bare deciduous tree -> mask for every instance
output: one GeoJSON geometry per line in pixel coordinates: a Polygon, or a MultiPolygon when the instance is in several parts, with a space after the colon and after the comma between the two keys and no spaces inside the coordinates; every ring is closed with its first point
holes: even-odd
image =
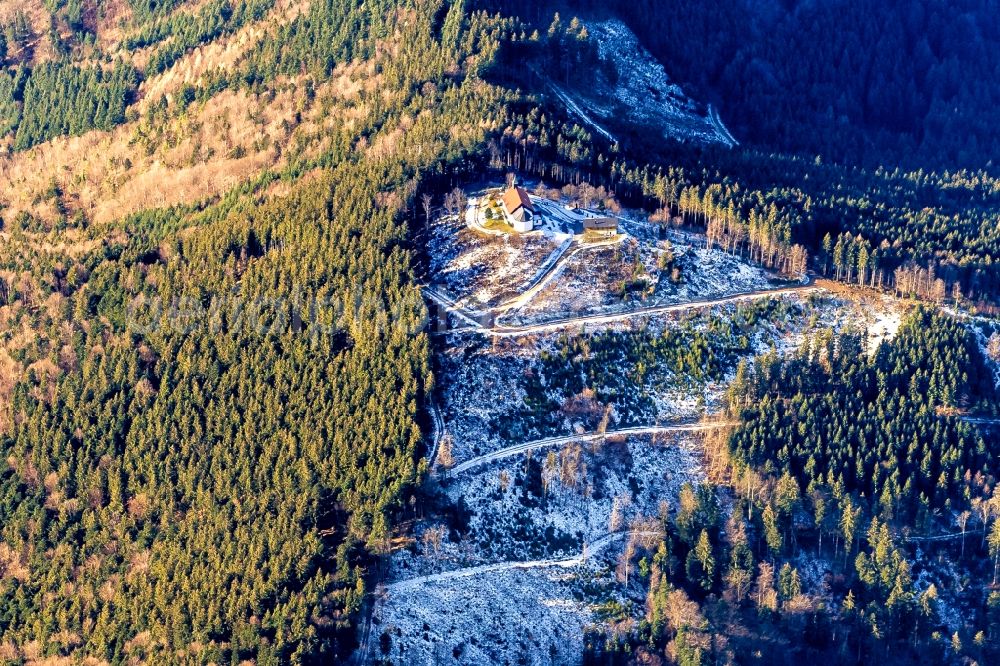
{"type": "Polygon", "coordinates": [[[624,550],[621,555],[616,569],[617,578],[624,583],[625,588],[628,588],[630,571],[631,567],[631,562],[635,555],[636,549],[633,540],[629,539],[624,550]]]}
{"type": "Polygon", "coordinates": [[[577,485],[581,462],[581,450],[579,444],[570,444],[563,449],[560,454],[560,483],[567,488],[575,488],[577,485]]]}
{"type": "Polygon", "coordinates": [[[777,593],[774,586],[775,581],[774,570],[772,565],[766,562],[760,562],[758,569],[758,574],[754,594],[756,605],[759,610],[769,610],[773,611],[777,610],[777,593]]]}
{"type": "Polygon", "coordinates": [[[624,523],[624,509],[631,503],[631,499],[627,494],[614,497],[611,514],[609,520],[609,531],[613,533],[621,530],[624,523]]]}
{"type": "Polygon", "coordinates": [[[1000,362],[1000,333],[994,332],[989,339],[987,346],[987,352],[993,360],[1000,362]]]}
{"type": "Polygon", "coordinates": [[[750,571],[737,567],[731,567],[726,576],[726,581],[729,586],[736,597],[736,604],[742,603],[743,598],[750,586],[752,580],[752,576],[750,571]]]}
{"type": "Polygon", "coordinates": [[[461,188],[455,187],[451,193],[455,208],[456,214],[461,215],[466,208],[468,200],[468,198],[465,193],[461,188]]]}
{"type": "Polygon", "coordinates": [[[439,450],[437,456],[437,462],[443,469],[450,469],[454,464],[452,449],[452,444],[450,436],[445,436],[441,441],[439,450]]]}
{"type": "Polygon", "coordinates": [[[430,226],[430,221],[433,208],[433,197],[428,193],[424,193],[421,197],[421,203],[425,216],[425,225],[428,229],[430,226]]]}
{"type": "Polygon", "coordinates": [[[964,558],[965,537],[968,520],[971,514],[969,510],[965,510],[960,513],[957,518],[957,521],[960,527],[962,535],[960,557],[964,558]]]}
{"type": "Polygon", "coordinates": [[[445,526],[440,524],[428,528],[424,533],[422,537],[425,555],[429,557],[433,556],[435,560],[439,557],[441,547],[446,531],[445,526]]]}
{"type": "Polygon", "coordinates": [[[549,451],[543,464],[542,475],[543,494],[547,496],[550,487],[553,480],[557,478],[559,471],[559,466],[557,457],[555,451],[549,451]]]}
{"type": "Polygon", "coordinates": [[[509,487],[510,483],[510,478],[509,473],[505,470],[501,470],[499,474],[499,480],[501,491],[505,493],[509,487]]]}

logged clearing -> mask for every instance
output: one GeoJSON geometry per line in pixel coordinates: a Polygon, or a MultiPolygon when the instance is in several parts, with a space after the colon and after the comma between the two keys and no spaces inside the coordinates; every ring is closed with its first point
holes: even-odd
{"type": "Polygon", "coordinates": [[[198,201],[223,193],[268,168],[281,167],[291,151],[307,154],[329,144],[337,130],[348,130],[367,110],[358,100],[360,88],[345,67],[339,76],[316,88],[313,102],[307,102],[305,81],[289,80],[278,87],[279,92],[256,95],[243,91],[225,91],[168,122],[151,125],[141,119],[121,126],[110,132],[93,131],[77,137],[62,137],[20,153],[0,157],[0,190],[4,205],[3,218],[8,224],[23,212],[52,224],[60,207],[69,218],[81,211],[91,222],[105,223],[142,210],[198,201]],[[58,185],[58,200],[45,194],[58,185]]]}
{"type": "MultiPolygon", "coordinates": [[[[175,92],[184,84],[193,85],[201,81],[206,74],[212,71],[233,69],[248,51],[274,33],[277,28],[291,21],[309,8],[309,0],[278,0],[263,20],[244,26],[232,34],[194,48],[164,72],[143,82],[139,89],[140,100],[135,108],[143,113],[151,101],[156,101],[163,95],[175,92]]],[[[129,57],[137,67],[143,67],[151,53],[151,48],[122,53],[123,57],[129,57]]]]}

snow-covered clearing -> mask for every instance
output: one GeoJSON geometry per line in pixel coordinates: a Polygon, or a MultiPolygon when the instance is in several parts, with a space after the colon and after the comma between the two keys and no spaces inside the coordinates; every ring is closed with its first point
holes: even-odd
{"type": "MultiPolygon", "coordinates": [[[[769,308],[772,295],[756,296],[757,304],[732,302],[699,308],[691,313],[679,305],[676,312],[646,314],[607,322],[588,322],[582,338],[580,325],[515,336],[483,336],[481,332],[449,333],[440,361],[439,384],[442,408],[448,427],[452,457],[456,464],[512,446],[551,437],[572,436],[594,431],[607,408],[609,429],[664,425],[697,420],[705,410],[715,409],[725,386],[714,381],[692,382],[660,368],[642,372],[642,384],[633,384],[638,369],[632,361],[616,362],[615,368],[594,367],[594,371],[622,385],[614,387],[588,383],[597,392],[610,391],[617,396],[607,406],[586,395],[575,395],[550,385],[542,356],[557,357],[568,342],[612,331],[621,337],[621,345],[636,344],[642,339],[678,335],[692,325],[695,331],[713,321],[724,321],[759,308],[769,308]],[[543,382],[544,395],[528,389],[537,379],[543,382]]],[[[809,314],[802,307],[799,293],[791,293],[774,302],[774,321],[765,317],[747,329],[746,356],[764,351],[772,345],[798,347],[800,335],[808,325],[809,314]]],[[[719,357],[725,373],[733,372],[740,353],[723,352],[719,357]]]]}
{"type": "Polygon", "coordinates": [[[892,307],[892,300],[887,297],[881,300],[884,307],[865,310],[866,316],[863,322],[868,332],[868,353],[873,354],[877,351],[878,347],[883,341],[890,342],[895,338],[902,322],[903,313],[900,309],[892,307]]]}
{"type": "MultiPolygon", "coordinates": [[[[911,573],[916,591],[920,594],[933,584],[938,592],[936,603],[937,614],[951,632],[965,627],[970,609],[964,608],[953,592],[962,590],[970,583],[965,575],[960,574],[952,560],[933,555],[918,546],[911,564],[911,573]]],[[[978,538],[974,535],[969,535],[970,540],[978,538]]]]}
{"type": "Polygon", "coordinates": [[[580,569],[544,568],[507,568],[469,577],[447,579],[424,585],[388,591],[386,602],[377,606],[373,620],[372,658],[385,658],[396,664],[436,666],[440,664],[524,664],[529,665],[578,664],[582,657],[584,628],[594,621],[593,602],[582,593],[583,587],[611,587],[611,577],[604,571],[589,567],[580,569]]]}
{"type": "Polygon", "coordinates": [[[543,433],[511,432],[504,424],[513,420],[523,405],[526,396],[521,379],[531,366],[539,345],[532,341],[504,343],[501,348],[495,349],[486,339],[476,336],[453,334],[448,336],[449,345],[440,358],[439,384],[441,388],[442,407],[448,427],[448,438],[455,461],[466,460],[498,448],[497,443],[510,437],[524,437],[523,441],[542,438],[543,433]]]}
{"type": "Polygon", "coordinates": [[[596,43],[601,66],[588,70],[587,84],[568,89],[552,83],[554,92],[566,105],[570,112],[609,140],[615,141],[614,128],[620,126],[649,129],[669,138],[698,143],[721,143],[732,147],[736,142],[715,111],[695,102],[670,80],[662,64],[645,49],[628,26],[619,19],[602,21],[587,21],[586,26],[592,40],[596,43]],[[609,79],[606,70],[615,71],[614,83],[609,79]]]}
{"type": "Polygon", "coordinates": [[[506,299],[517,296],[523,284],[531,279],[558,245],[541,233],[489,235],[478,233],[468,228],[464,222],[454,217],[448,217],[434,223],[431,228],[429,245],[430,263],[430,278],[436,287],[450,295],[463,305],[473,310],[496,306],[506,299]]]}
{"type": "Polygon", "coordinates": [[[1000,320],[982,320],[973,322],[972,326],[980,346],[981,351],[986,359],[989,366],[993,371],[995,384],[1000,390],[1000,320]]]}
{"type": "Polygon", "coordinates": [[[665,231],[647,220],[618,217],[620,226],[630,231],[598,242],[586,242],[580,230],[582,220],[608,214],[573,208],[563,200],[553,201],[536,195],[531,197],[537,211],[536,231],[525,234],[477,231],[485,220],[482,202],[497,200],[500,190],[487,188],[470,197],[464,225],[461,216],[447,216],[430,226],[430,287],[447,305],[462,308],[473,318],[487,310],[503,317],[504,326],[526,325],[593,314],[623,313],[646,307],[688,303],[770,289],[780,285],[773,275],[733,254],[697,246],[697,239],[681,232],[670,232],[673,243],[663,238],[665,231]]]}
{"type": "Polygon", "coordinates": [[[375,654],[387,643],[393,663],[538,663],[576,664],[580,662],[584,627],[601,622],[593,613],[598,602],[627,593],[610,571],[626,540],[654,543],[657,534],[632,521],[643,516],[653,518],[677,505],[677,495],[683,483],[698,484],[704,480],[698,443],[689,433],[648,437],[615,437],[585,446],[569,445],[556,455],[564,461],[560,475],[545,487],[539,486],[541,458],[508,459],[472,475],[444,482],[448,499],[470,512],[467,532],[460,544],[446,543],[435,553],[418,543],[393,558],[389,581],[374,611],[375,654]]]}
{"type": "Polygon", "coordinates": [[[631,311],[637,308],[689,303],[776,288],[776,281],[767,271],[720,250],[678,246],[670,247],[676,258],[669,266],[661,267],[657,260],[664,249],[633,239],[619,245],[595,248],[573,254],[559,273],[522,308],[510,310],[503,319],[505,325],[526,325],[574,316],[631,311]]]}
{"type": "MultiPolygon", "coordinates": [[[[566,239],[549,256],[531,280],[525,285],[523,290],[519,295],[504,302],[495,308],[496,313],[522,307],[533,299],[537,293],[541,290],[562,271],[568,258],[567,253],[573,245],[572,239],[566,239]]],[[[569,254],[575,254],[581,248],[576,248],[569,254]]]]}
{"type": "Polygon", "coordinates": [[[487,468],[481,468],[471,477],[447,481],[445,488],[449,498],[471,508],[488,507],[487,511],[475,511],[469,516],[468,535],[481,557],[488,561],[562,558],[578,553],[584,544],[593,544],[612,529],[612,514],[616,511],[623,527],[639,516],[655,517],[662,511],[661,502],[674,508],[679,490],[684,483],[696,485],[705,479],[700,456],[700,437],[695,435],[665,434],[654,437],[614,437],[602,442],[570,443],[549,455],[544,451],[508,459],[487,468]],[[559,467],[546,489],[542,484],[547,457],[559,467]]]}

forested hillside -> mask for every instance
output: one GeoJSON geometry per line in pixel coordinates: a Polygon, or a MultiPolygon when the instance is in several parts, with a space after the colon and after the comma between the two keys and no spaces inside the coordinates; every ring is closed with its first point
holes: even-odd
{"type": "Polygon", "coordinates": [[[514,31],[515,21],[468,10],[463,3],[325,1],[318,3],[138,3],[124,7],[62,5],[12,14],[10,29],[23,37],[9,49],[5,76],[8,152],[3,158],[5,239],[0,270],[4,381],[0,387],[0,448],[7,465],[0,478],[0,653],[15,662],[62,656],[74,659],[282,663],[344,660],[355,646],[355,625],[374,558],[387,549],[421,474],[421,409],[432,386],[425,309],[415,284],[412,221],[419,192],[445,185],[495,161],[490,149],[530,125],[547,135],[537,157],[556,172],[593,167],[599,156],[586,130],[483,78],[514,31]],[[34,27],[43,13],[57,29],[43,35],[34,27]]]}
{"type": "Polygon", "coordinates": [[[6,466],[0,477],[0,650],[12,662],[62,655],[113,662],[125,660],[282,663],[344,659],[353,646],[352,620],[365,591],[364,565],[388,543],[393,517],[417,479],[420,438],[416,412],[431,384],[423,302],[413,285],[405,212],[427,173],[461,169],[458,159],[483,141],[481,104],[504,95],[478,80],[474,69],[492,56],[503,22],[426,2],[393,14],[390,4],[321,2],[288,26],[288,37],[251,52],[242,71],[221,85],[255,85],[266,91],[280,72],[312,71],[318,78],[351,58],[381,69],[393,94],[349,124],[330,130],[333,142],[301,139],[314,150],[215,201],[142,213],[108,224],[92,225],[85,219],[71,229],[22,224],[3,248],[4,330],[25,332],[5,342],[4,428],[0,443],[6,466]],[[406,58],[394,58],[385,45],[390,37],[409,44],[406,58]],[[329,41],[327,30],[351,38],[349,46],[329,41]],[[322,41],[331,52],[303,47],[322,41]]]}
{"type": "Polygon", "coordinates": [[[996,451],[987,434],[956,416],[958,408],[996,409],[996,390],[974,338],[959,321],[918,309],[904,323],[897,338],[866,354],[863,341],[856,333],[820,330],[787,359],[772,350],[750,365],[742,362],[727,392],[728,411],[741,420],[734,432],[712,435],[705,448],[714,483],[681,490],[676,514],[658,516],[663,540],[632,538],[629,552],[647,589],[645,619],[632,634],[596,631],[589,637],[585,663],[641,664],[661,649],[677,663],[747,663],[741,656],[752,652],[769,663],[794,664],[815,658],[841,663],[991,663],[998,656],[994,641],[1000,597],[989,583],[995,579],[994,558],[1000,554],[1000,523],[996,522],[996,451]],[[963,631],[942,635],[946,606],[939,596],[949,582],[920,555],[939,539],[930,535],[949,529],[938,561],[965,576],[963,631]],[[733,503],[730,512],[722,508],[716,483],[728,487],[733,503]]]}
{"type": "Polygon", "coordinates": [[[892,343],[880,346],[869,359],[858,336],[824,333],[809,342],[791,360],[780,361],[775,354],[765,355],[751,371],[739,370],[729,390],[730,409],[743,413],[748,424],[734,436],[734,449],[750,463],[778,472],[790,472],[802,487],[821,492],[854,493],[872,504],[866,508],[915,527],[929,523],[935,510],[966,507],[970,498],[988,499],[997,473],[996,451],[982,439],[983,433],[954,415],[958,410],[990,413],[999,407],[993,378],[971,333],[957,321],[921,311],[909,320],[892,343]]]}

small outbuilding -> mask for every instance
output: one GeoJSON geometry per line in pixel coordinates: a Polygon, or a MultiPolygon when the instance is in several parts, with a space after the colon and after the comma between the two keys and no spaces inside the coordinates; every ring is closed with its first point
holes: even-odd
{"type": "Polygon", "coordinates": [[[582,223],[584,233],[612,236],[616,235],[618,227],[618,222],[616,218],[605,216],[598,216],[585,218],[582,223]]]}
{"type": "Polygon", "coordinates": [[[502,197],[502,202],[506,219],[518,233],[524,233],[533,230],[535,209],[528,194],[523,188],[515,186],[508,189],[502,197]]]}

